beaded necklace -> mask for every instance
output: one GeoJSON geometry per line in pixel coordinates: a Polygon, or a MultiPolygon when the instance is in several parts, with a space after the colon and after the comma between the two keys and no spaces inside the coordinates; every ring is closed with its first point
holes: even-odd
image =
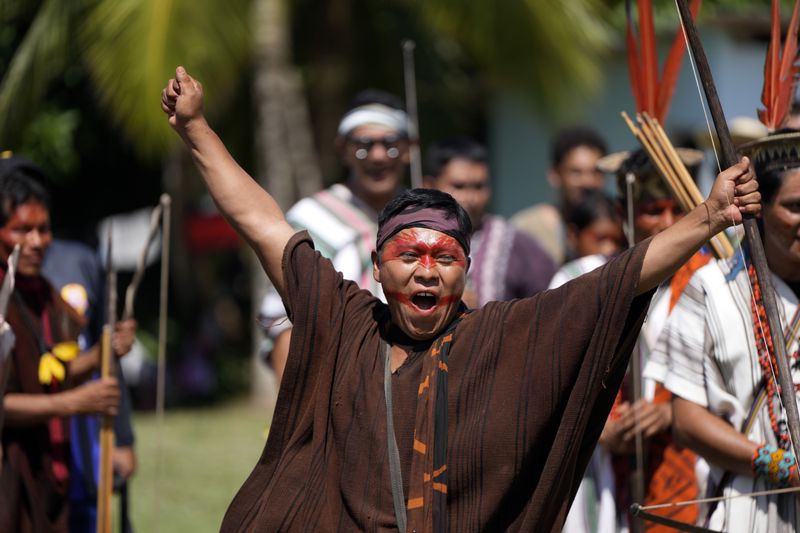
{"type": "MultiPolygon", "coordinates": [[[[778,368],[774,353],[774,349],[770,330],[766,317],[766,313],[763,303],[760,284],[758,282],[754,266],[750,265],[747,269],[753,291],[753,297],[751,301],[751,311],[754,327],[754,333],[759,362],[761,366],[767,399],[767,405],[771,426],[779,446],[785,450],[791,450],[790,437],[786,421],[782,419],[778,421],[778,414],[780,407],[779,386],[775,381],[778,375],[778,368]]],[[[789,356],[792,361],[792,369],[796,364],[799,356],[797,350],[789,356]]],[[[795,391],[800,390],[800,385],[795,384],[795,391]]],[[[789,331],[792,336],[797,334],[789,331]]]]}

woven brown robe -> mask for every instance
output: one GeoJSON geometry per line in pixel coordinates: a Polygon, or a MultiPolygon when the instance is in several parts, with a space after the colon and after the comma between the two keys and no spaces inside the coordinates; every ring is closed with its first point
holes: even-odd
{"type": "MultiPolygon", "coordinates": [[[[560,288],[517,301],[492,303],[464,317],[455,329],[449,356],[448,465],[448,521],[451,532],[559,530],[611,407],[651,296],[633,297],[647,241],[599,269],[560,288]]],[[[306,232],[293,236],[284,253],[287,305],[294,326],[289,356],[268,441],[259,461],[233,501],[223,521],[222,531],[396,531],[388,464],[382,340],[390,320],[387,306],[335,272],[330,262],[313,250],[306,232]]],[[[425,346],[418,347],[392,377],[394,421],[406,495],[412,470],[415,415],[425,346]]]]}
{"type": "MultiPolygon", "coordinates": [[[[0,474],[0,532],[35,533],[68,533],[68,478],[59,480],[54,473],[53,460],[58,457],[67,468],[70,460],[68,433],[69,421],[65,418],[57,420],[65,440],[56,444],[52,441],[48,423],[15,427],[9,426],[7,420],[2,432],[3,464],[0,474]]],[[[45,394],[50,390],[39,383],[38,368],[41,351],[37,338],[23,318],[19,302],[15,296],[10,301],[7,320],[17,338],[12,355],[7,393],[45,394]]],[[[43,278],[28,280],[18,278],[16,293],[25,295],[23,301],[31,312],[30,316],[40,333],[42,324],[40,318],[42,309],[49,314],[53,343],[76,339],[81,327],[80,320],[55,291],[43,278]]],[[[66,381],[58,385],[62,391],[71,385],[68,375],[66,381]]]]}

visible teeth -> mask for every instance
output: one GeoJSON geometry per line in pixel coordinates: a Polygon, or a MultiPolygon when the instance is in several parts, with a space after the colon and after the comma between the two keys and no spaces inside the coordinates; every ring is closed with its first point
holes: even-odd
{"type": "Polygon", "coordinates": [[[429,292],[421,292],[417,294],[417,296],[434,297],[434,294],[429,292]]]}

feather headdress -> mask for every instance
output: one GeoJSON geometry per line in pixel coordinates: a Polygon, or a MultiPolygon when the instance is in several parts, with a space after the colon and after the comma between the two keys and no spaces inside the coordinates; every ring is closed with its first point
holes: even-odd
{"type": "MultiPolygon", "coordinates": [[[[684,37],[679,29],[674,38],[659,78],[655,31],[652,0],[638,0],[638,32],[634,22],[632,0],[626,0],[627,28],[626,41],[630,81],[638,113],[645,113],[663,123],[668,112],[680,70],[685,50],[685,42],[684,37]]],[[[690,7],[693,17],[696,17],[700,7],[701,0],[692,0],[690,7]]]]}
{"type": "Polygon", "coordinates": [[[790,108],[794,97],[798,73],[800,69],[798,65],[798,26],[800,22],[800,0],[796,0],[794,6],[788,29],[785,43],[781,51],[781,31],[780,0],[772,0],[771,36],[764,67],[764,81],[761,102],[765,108],[758,110],[758,116],[762,123],[771,131],[779,128],[790,108]]]}

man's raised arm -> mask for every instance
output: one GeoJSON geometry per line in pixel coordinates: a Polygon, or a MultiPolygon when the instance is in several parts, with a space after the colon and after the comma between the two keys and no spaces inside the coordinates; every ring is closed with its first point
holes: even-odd
{"type": "Polygon", "coordinates": [[[201,84],[190,76],[183,67],[177,67],[175,79],[170,79],[162,92],[161,107],[169,117],[169,124],[181,137],[191,152],[192,157],[204,180],[210,194],[224,216],[246,240],[256,253],[265,271],[281,295],[285,296],[285,284],[281,264],[284,249],[289,239],[295,231],[285,220],[283,212],[275,200],[238,165],[203,116],[203,92],[201,84]]]}
{"type": "Polygon", "coordinates": [[[761,207],[757,183],[748,158],[743,157],[740,162],[721,172],[717,177],[708,198],[701,204],[676,223],[653,237],[645,256],[637,290],[637,295],[655,287],[662,281],[671,275],[713,236],[730,226],[741,222],[744,215],[759,215],[761,207]]]}

